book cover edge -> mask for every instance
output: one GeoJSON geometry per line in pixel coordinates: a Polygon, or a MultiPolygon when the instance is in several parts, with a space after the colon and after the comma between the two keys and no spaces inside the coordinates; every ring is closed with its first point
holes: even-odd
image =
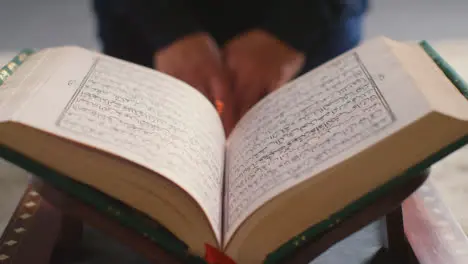
{"type": "Polygon", "coordinates": [[[12,75],[13,73],[27,58],[34,53],[34,50],[30,49],[23,49],[6,64],[1,68],[0,69],[0,85],[1,85],[6,81],[8,77],[12,75]]]}
{"type": "Polygon", "coordinates": [[[454,85],[464,96],[466,98],[468,98],[468,85],[464,79],[458,73],[437,51],[428,41],[424,40],[419,43],[419,44],[426,53],[434,62],[441,70],[445,75],[454,85]]]}
{"type": "Polygon", "coordinates": [[[22,168],[38,177],[59,190],[63,191],[82,202],[92,207],[108,217],[110,217],[123,226],[129,228],[152,241],[163,249],[177,257],[181,258],[190,263],[203,263],[201,257],[191,255],[185,243],[177,238],[168,230],[164,226],[126,205],[84,184],[75,181],[52,170],[41,164],[10,149],[5,146],[0,146],[0,157],[22,168]],[[155,223],[158,227],[152,227],[155,223]]]}

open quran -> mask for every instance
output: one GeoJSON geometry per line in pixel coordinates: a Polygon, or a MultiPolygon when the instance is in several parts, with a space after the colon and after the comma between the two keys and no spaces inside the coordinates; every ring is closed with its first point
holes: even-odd
{"type": "Polygon", "coordinates": [[[68,46],[21,53],[0,71],[0,128],[1,156],[33,173],[58,188],[93,206],[121,223],[148,237],[173,254],[190,254],[195,261],[203,261],[207,248],[215,248],[237,263],[273,263],[302,243],[371,201],[392,184],[404,184],[405,180],[466,143],[468,128],[468,107],[464,83],[427,43],[403,43],[380,37],[368,41],[286,84],[260,101],[245,114],[227,138],[215,107],[199,92],[185,83],[160,72],[78,47],[68,46]]]}

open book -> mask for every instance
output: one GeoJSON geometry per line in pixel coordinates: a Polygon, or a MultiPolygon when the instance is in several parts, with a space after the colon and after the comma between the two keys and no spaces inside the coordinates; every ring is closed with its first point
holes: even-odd
{"type": "MultiPolygon", "coordinates": [[[[59,47],[41,50],[30,55],[0,87],[0,139],[3,149],[0,155],[69,190],[73,189],[65,181],[70,180],[88,189],[74,192],[78,196],[91,195],[91,189],[118,201],[160,224],[179,240],[184,242],[194,256],[204,256],[206,244],[216,247],[238,263],[260,263],[272,252],[289,242],[292,238],[331,217],[368,194],[398,177],[448,146],[461,140],[468,132],[468,102],[460,91],[420,45],[396,42],[382,37],[371,40],[288,83],[259,102],[243,117],[227,140],[216,109],[203,95],[185,83],[159,72],[77,47],[59,47]],[[37,164],[54,172],[42,173],[37,164]],[[36,165],[30,163],[17,161],[20,156],[36,165]]],[[[88,198],[88,202],[101,206],[98,201],[88,198]]]]}

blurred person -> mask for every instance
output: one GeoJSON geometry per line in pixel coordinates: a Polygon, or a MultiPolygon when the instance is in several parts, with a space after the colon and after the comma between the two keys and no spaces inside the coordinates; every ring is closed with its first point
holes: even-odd
{"type": "Polygon", "coordinates": [[[368,7],[367,0],[237,0],[233,1],[219,0],[94,0],[94,9],[97,19],[98,34],[105,54],[156,69],[184,81],[197,89],[213,102],[217,100],[224,103],[224,110],[221,115],[227,134],[231,130],[235,123],[246,111],[263,97],[286,82],[336,56],[356,46],[361,40],[363,19],[368,7]]]}

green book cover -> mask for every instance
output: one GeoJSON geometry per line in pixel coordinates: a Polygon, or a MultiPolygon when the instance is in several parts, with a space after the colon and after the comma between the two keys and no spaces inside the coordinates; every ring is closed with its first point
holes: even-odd
{"type": "MultiPolygon", "coordinates": [[[[189,254],[187,246],[173,235],[170,231],[128,206],[86,185],[75,181],[50,169],[39,163],[11,150],[4,146],[0,146],[0,156],[9,161],[41,178],[48,183],[93,207],[123,225],[135,231],[157,243],[160,247],[187,263],[206,263],[203,259],[189,254]]],[[[413,176],[415,176],[449,154],[468,143],[468,135],[467,135],[427,158],[384,185],[372,191],[324,220],[292,238],[266,257],[265,262],[269,264],[280,263],[304,244],[330,229],[337,223],[350,216],[360,209],[370,204],[376,199],[385,195],[394,187],[403,184],[413,176]]],[[[420,45],[455,85],[465,97],[468,97],[468,87],[465,82],[456,72],[426,41],[422,41],[420,45]]],[[[0,86],[17,66],[11,68],[11,64],[7,64],[2,70],[7,70],[7,74],[0,74],[0,86]]],[[[20,65],[32,52],[28,50],[15,57],[12,61],[20,65]]]]}
{"type": "Polygon", "coordinates": [[[15,70],[32,54],[34,53],[34,51],[30,49],[25,49],[21,51],[13,58],[13,59],[0,69],[0,85],[2,85],[8,77],[12,75],[15,70]]]}

